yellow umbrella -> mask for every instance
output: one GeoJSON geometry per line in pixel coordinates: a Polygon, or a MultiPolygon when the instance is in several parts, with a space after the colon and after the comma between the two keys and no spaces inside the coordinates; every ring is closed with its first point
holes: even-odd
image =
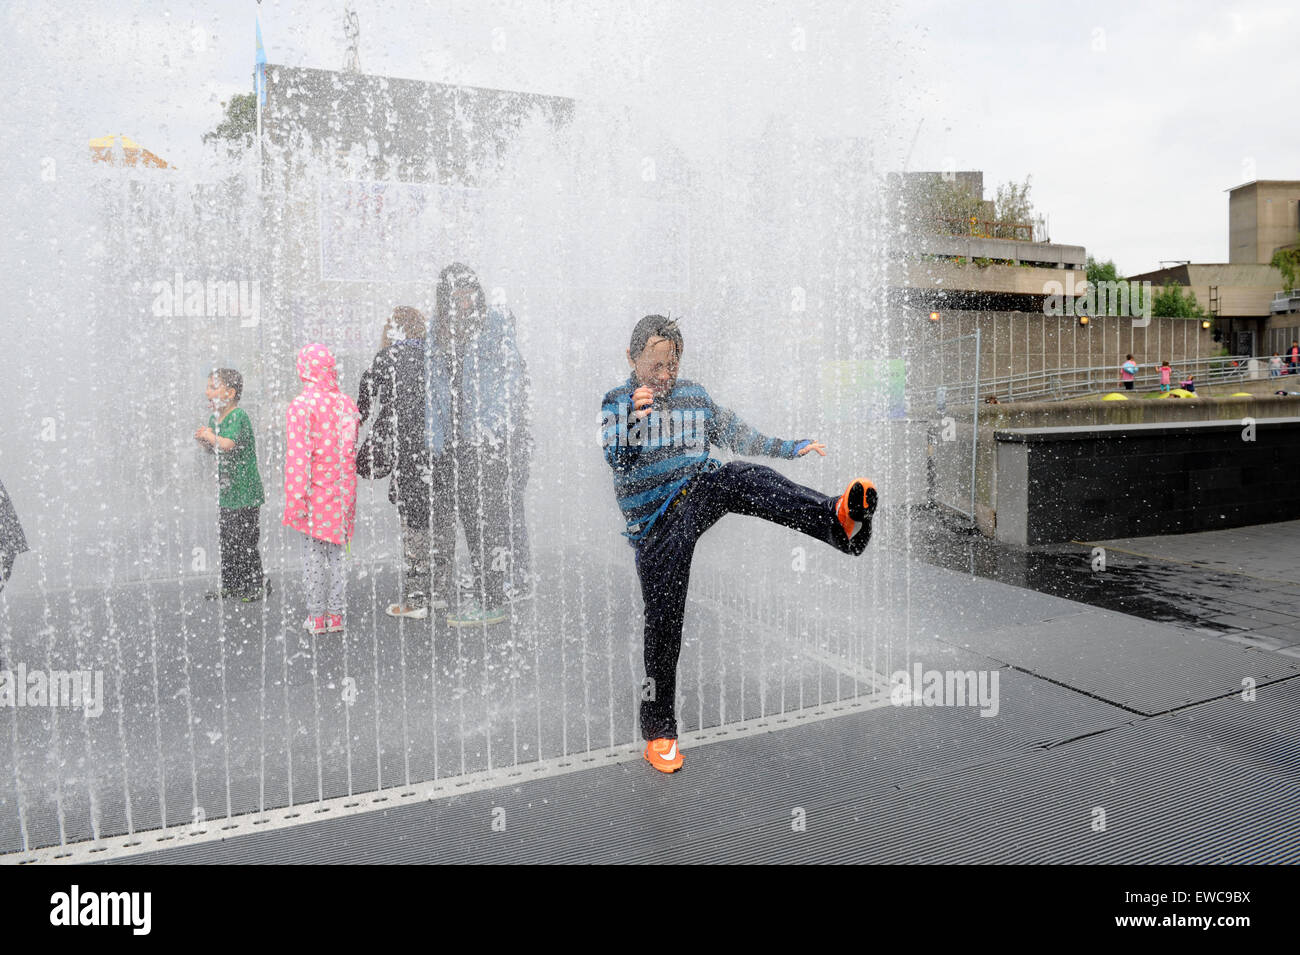
{"type": "Polygon", "coordinates": [[[1107,401],[1124,400],[1128,400],[1127,396],[1117,392],[1113,392],[1104,396],[1101,400],[1107,401]]]}
{"type": "Polygon", "coordinates": [[[1177,388],[1158,396],[1162,399],[1173,397],[1176,398],[1194,398],[1198,395],[1181,388],[1177,388]]]}
{"type": "Polygon", "coordinates": [[[93,161],[132,166],[139,165],[158,168],[172,168],[169,163],[124,135],[91,138],[89,142],[93,161]]]}

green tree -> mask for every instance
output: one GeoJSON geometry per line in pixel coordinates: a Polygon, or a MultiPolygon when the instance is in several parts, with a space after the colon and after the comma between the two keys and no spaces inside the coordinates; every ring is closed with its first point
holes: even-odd
{"type": "Polygon", "coordinates": [[[1023,183],[1007,182],[997,187],[994,200],[994,216],[997,221],[1009,223],[1029,223],[1033,217],[1033,207],[1029,197],[1031,176],[1027,176],[1023,183]]]}
{"type": "Polygon", "coordinates": [[[236,94],[227,102],[222,103],[225,113],[223,120],[212,130],[202,136],[204,144],[224,141],[232,149],[239,145],[247,147],[252,146],[256,132],[256,93],[236,94]]]}
{"type": "Polygon", "coordinates": [[[1203,318],[1205,314],[1191,289],[1175,284],[1161,287],[1153,296],[1151,314],[1156,317],[1203,318]]]}
{"type": "Polygon", "coordinates": [[[1278,249],[1274,254],[1270,262],[1271,266],[1278,269],[1281,273],[1287,290],[1296,289],[1300,275],[1300,241],[1290,247],[1278,249]]]}
{"type": "Polygon", "coordinates": [[[1029,177],[1022,183],[1008,182],[998,187],[994,200],[984,200],[960,177],[945,178],[943,173],[915,174],[904,183],[903,205],[905,218],[918,223],[920,228],[933,233],[953,235],[988,235],[988,220],[997,220],[991,238],[1029,238],[1023,228],[1018,230],[1011,226],[1029,224],[1033,218],[1033,208],[1029,199],[1030,181],[1029,177]]]}
{"type": "Polygon", "coordinates": [[[1095,285],[1102,282],[1117,282],[1122,280],[1112,259],[1101,262],[1089,255],[1086,261],[1086,274],[1089,285],[1095,285]]]}
{"type": "Polygon", "coordinates": [[[969,231],[969,220],[984,218],[985,204],[962,180],[946,180],[939,174],[914,184],[910,203],[912,214],[921,219],[925,228],[930,231],[950,234],[954,233],[962,234],[969,231]]]}

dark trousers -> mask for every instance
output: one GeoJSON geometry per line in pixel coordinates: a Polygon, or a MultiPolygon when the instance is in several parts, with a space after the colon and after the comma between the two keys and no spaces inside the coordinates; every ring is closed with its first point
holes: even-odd
{"type": "Polygon", "coordinates": [[[524,528],[523,493],[530,473],[526,456],[509,459],[506,450],[461,447],[454,452],[409,466],[394,483],[393,493],[404,528],[426,531],[431,551],[428,562],[422,560],[423,540],[407,548],[407,598],[416,599],[428,593],[449,598],[457,519],[464,530],[472,567],[472,591],[493,607],[503,603],[503,584],[508,578],[518,584],[530,570],[530,553],[524,528]]]}
{"type": "Polygon", "coordinates": [[[506,449],[463,448],[457,456],[457,511],[464,530],[472,564],[474,594],[483,596],[488,606],[499,606],[504,600],[503,586],[508,578],[519,583],[521,571],[526,571],[529,560],[528,543],[523,528],[523,490],[528,478],[528,463],[526,459],[511,459],[506,449]]]}
{"type": "Polygon", "coordinates": [[[12,568],[16,555],[6,552],[0,551],[0,591],[3,591],[4,587],[11,575],[12,568]]]}
{"type": "Polygon", "coordinates": [[[404,560],[404,602],[411,606],[425,606],[431,598],[450,599],[453,591],[453,564],[455,548],[455,507],[453,493],[453,469],[450,456],[435,457],[422,451],[400,455],[390,488],[390,499],[396,504],[402,525],[404,560]]]}
{"type": "Polygon", "coordinates": [[[792,482],[769,467],[745,462],[729,462],[718,469],[698,475],[686,487],[687,493],[656,521],[649,535],[636,545],[636,564],[645,605],[644,660],[648,684],[643,688],[640,715],[643,738],[676,738],[675,704],[677,667],[693,551],[698,538],[724,514],[734,513],[758,517],[791,528],[851,554],[862,552],[844,533],[835,514],[837,499],[792,482]]]}
{"type": "Polygon", "coordinates": [[[511,461],[509,486],[510,495],[502,515],[503,525],[502,533],[508,553],[507,579],[516,586],[525,586],[525,581],[532,574],[531,551],[526,528],[523,498],[530,474],[530,459],[525,455],[520,455],[511,461]]]}
{"type": "Polygon", "coordinates": [[[220,508],[220,533],[221,589],[240,595],[260,591],[265,584],[259,548],[259,525],[260,507],[242,508],[220,508]]]}

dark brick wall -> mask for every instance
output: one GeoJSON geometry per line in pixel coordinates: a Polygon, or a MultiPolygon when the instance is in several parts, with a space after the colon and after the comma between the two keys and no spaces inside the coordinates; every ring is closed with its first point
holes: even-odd
{"type": "Polygon", "coordinates": [[[1257,420],[1254,441],[1243,440],[1243,423],[1219,422],[1181,426],[1116,426],[1087,429],[1045,429],[998,433],[998,439],[1024,442],[1028,451],[1027,534],[1029,544],[1191,532],[1300,518],[1300,419],[1257,420]]]}

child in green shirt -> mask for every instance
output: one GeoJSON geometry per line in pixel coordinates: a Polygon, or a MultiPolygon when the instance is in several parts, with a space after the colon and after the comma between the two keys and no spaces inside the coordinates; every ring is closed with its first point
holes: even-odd
{"type": "Polygon", "coordinates": [[[259,520],[264,494],[257,467],[254,432],[248,415],[238,404],[242,391],[242,375],[235,369],[217,368],[209,378],[205,394],[213,411],[207,427],[199,428],[193,437],[212,448],[218,457],[220,521],[219,528],[221,575],[220,590],[206,593],[208,599],[237,598],[245,602],[254,602],[270,591],[269,581],[265,578],[259,552],[259,520]]]}

